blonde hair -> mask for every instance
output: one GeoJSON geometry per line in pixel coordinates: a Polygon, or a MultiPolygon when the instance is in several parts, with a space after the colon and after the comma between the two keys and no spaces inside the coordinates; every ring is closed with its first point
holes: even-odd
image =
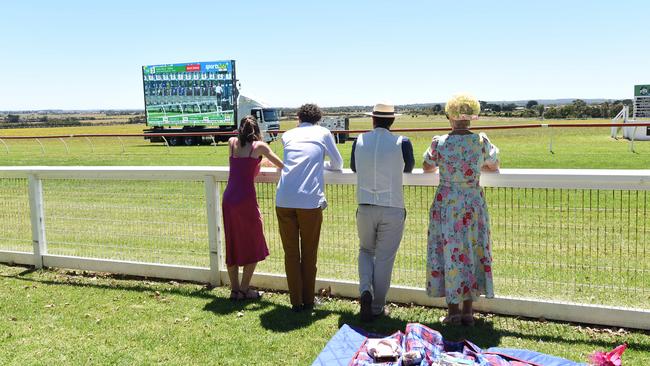
{"type": "Polygon", "coordinates": [[[450,120],[463,121],[477,120],[480,112],[480,103],[476,98],[468,94],[459,94],[454,96],[445,104],[445,112],[450,120]]]}

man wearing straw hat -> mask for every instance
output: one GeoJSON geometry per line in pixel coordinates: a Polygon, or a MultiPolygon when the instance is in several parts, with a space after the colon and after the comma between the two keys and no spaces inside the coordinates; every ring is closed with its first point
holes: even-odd
{"type": "Polygon", "coordinates": [[[390,284],[393,265],[402,236],[406,214],[404,203],[402,174],[411,172],[414,166],[414,160],[412,144],[406,137],[393,135],[389,130],[396,117],[394,106],[380,103],[375,105],[372,113],[364,113],[373,117],[373,130],[359,135],[352,147],[351,162],[351,169],[357,173],[357,197],[359,206],[357,212],[357,225],[360,244],[359,256],[360,306],[360,317],[362,321],[367,322],[387,313],[385,307],[386,297],[390,284]]]}

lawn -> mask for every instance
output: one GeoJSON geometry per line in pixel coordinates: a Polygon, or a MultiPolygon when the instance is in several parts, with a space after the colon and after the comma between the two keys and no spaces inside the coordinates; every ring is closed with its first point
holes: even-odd
{"type": "Polygon", "coordinates": [[[588,354],[598,349],[610,349],[626,340],[631,346],[624,356],[624,365],[642,365],[650,356],[650,333],[491,315],[482,315],[476,328],[442,326],[437,319],[443,314],[442,310],[412,306],[392,306],[390,317],[369,325],[361,325],[357,320],[358,305],[351,300],[325,298],[322,305],[313,313],[292,314],[286,293],[268,293],[258,302],[232,302],[227,299],[228,290],[222,287],[211,290],[202,285],[169,281],[158,281],[76,271],[51,270],[35,271],[26,268],[0,265],[0,283],[4,291],[0,292],[0,364],[103,364],[123,365],[170,364],[271,365],[286,364],[309,365],[342,323],[361,326],[370,331],[386,334],[405,327],[408,322],[419,322],[439,330],[447,340],[469,339],[481,347],[498,346],[530,349],[568,358],[577,361],[585,361],[588,354]]]}
{"type": "MultiPolygon", "coordinates": [[[[271,296],[260,304],[245,305],[244,317],[236,318],[239,307],[224,300],[226,292],[221,288],[209,293],[196,286],[126,280],[108,276],[90,280],[57,272],[37,272],[17,277],[14,267],[2,268],[10,273],[4,283],[34,282],[57,301],[55,308],[34,305],[24,298],[15,298],[13,307],[24,306],[39,317],[23,323],[35,327],[56,326],[78,343],[84,344],[74,330],[93,335],[85,341],[89,350],[75,356],[73,344],[34,336],[24,347],[52,342],[71,363],[85,363],[86,354],[115,363],[172,362],[194,359],[209,361],[240,349],[264,360],[261,365],[282,358],[282,345],[295,338],[305,343],[301,351],[288,351],[297,365],[310,362],[342,322],[354,322],[355,306],[347,301],[329,301],[315,321],[300,318],[294,325],[269,325],[270,320],[286,320],[288,313],[285,295],[271,296]],[[270,335],[263,341],[270,354],[256,355],[255,345],[244,337],[244,333],[270,335]],[[159,313],[119,312],[116,308],[133,310],[142,300],[159,313]],[[157,290],[179,306],[170,307],[149,296],[157,290]],[[137,329],[126,327],[138,315],[153,322],[137,329]],[[77,311],[64,321],[52,309],[77,311]],[[78,307],[64,298],[93,298],[78,307]],[[111,323],[127,334],[125,338],[104,328],[111,323]],[[87,313],[101,320],[94,324],[80,324],[87,313]],[[113,297],[135,302],[111,306],[113,297]],[[199,340],[191,340],[192,334],[211,334],[199,340]],[[209,303],[215,303],[215,311],[202,311],[209,303]],[[109,350],[131,348],[139,352],[115,352],[109,350]],[[178,343],[188,346],[177,349],[164,349],[178,343]],[[239,337],[233,344],[223,340],[229,336],[239,337]],[[234,326],[237,332],[219,334],[234,326]],[[222,341],[219,347],[204,343],[222,341]]],[[[495,285],[497,296],[517,296],[643,308],[650,302],[649,258],[650,216],[647,209],[650,194],[646,191],[487,188],[486,195],[490,209],[493,238],[495,285]]],[[[48,248],[50,253],[208,267],[208,257],[203,182],[45,180],[44,187],[48,248]]],[[[0,165],[227,165],[226,145],[169,148],[137,138],[69,138],[44,140],[5,140],[8,152],[0,142],[0,165]]],[[[628,152],[628,141],[609,139],[609,128],[553,129],[553,153],[549,153],[550,129],[497,130],[487,133],[501,149],[502,166],[510,168],[571,168],[650,169],[650,142],[636,142],[636,153],[628,152]]],[[[497,344],[530,348],[579,360],[595,347],[608,348],[620,340],[606,340],[617,335],[605,330],[592,331],[574,326],[490,316],[490,321],[466,336],[484,346],[497,344]]],[[[355,281],[357,247],[355,218],[354,186],[330,185],[326,188],[330,206],[326,211],[319,255],[319,276],[355,281]]],[[[392,283],[420,287],[424,282],[427,214],[435,187],[404,187],[408,213],[403,241],[396,262],[392,283]]],[[[4,179],[0,181],[0,249],[28,251],[32,250],[26,180],[4,179]]],[[[282,251],[274,215],[274,184],[259,184],[257,190],[271,256],[258,267],[261,272],[283,273],[282,251]]],[[[0,130],[0,136],[99,133],[140,133],[143,125],[0,130]]],[[[401,308],[395,311],[395,318],[375,330],[387,333],[404,327],[406,320],[435,325],[439,309],[401,308]]],[[[395,127],[445,126],[446,121],[402,116],[395,127]]],[[[417,158],[426,149],[432,133],[412,133],[417,158]]],[[[534,120],[480,121],[481,125],[540,123],[534,120]]],[[[638,351],[649,352],[647,335],[633,332],[631,337],[640,337],[638,351]]],[[[347,166],[352,144],[338,144],[347,166]]],[[[354,119],[351,128],[369,128],[369,119],[354,119]]],[[[464,335],[457,330],[445,329],[445,335],[457,340],[464,335]]],[[[38,349],[31,349],[22,353],[44,356],[38,349]]],[[[276,141],[270,145],[281,155],[281,146],[276,141]]]]}
{"type": "MultiPolygon", "coordinates": [[[[496,289],[499,296],[521,296],[645,308],[650,299],[649,260],[650,215],[647,210],[650,195],[644,191],[635,192],[600,190],[556,190],[488,188],[486,193],[490,209],[494,247],[496,289]]],[[[208,267],[207,232],[202,182],[101,181],[49,180],[44,183],[49,249],[50,253],[208,267]]],[[[547,151],[549,129],[499,130],[490,132],[494,143],[501,147],[503,167],[558,167],[645,168],[650,158],[650,142],[637,142],[637,153],[629,153],[627,142],[608,138],[609,128],[554,129],[554,155],[547,151]]],[[[118,139],[92,138],[92,146],[86,139],[68,139],[68,153],[60,140],[43,140],[45,154],[36,140],[5,140],[9,145],[9,153],[0,153],[0,165],[222,165],[227,163],[227,149],[224,145],[169,148],[137,138],[123,138],[124,152],[118,139]]],[[[327,278],[356,279],[356,239],[354,187],[342,185],[331,185],[327,187],[330,206],[326,212],[320,250],[320,275],[327,278]]],[[[393,283],[422,287],[425,268],[427,215],[434,187],[405,187],[408,214],[404,238],[396,262],[393,283]]],[[[3,241],[0,248],[28,251],[31,246],[25,181],[4,179],[0,184],[6,210],[0,212],[3,241]]],[[[260,270],[272,273],[283,273],[282,251],[274,212],[274,184],[258,184],[258,198],[266,223],[266,234],[272,256],[261,264],[260,270]]],[[[70,128],[3,130],[4,135],[106,133],[138,133],[143,126],[126,125],[70,128]]],[[[439,118],[432,121],[402,116],[396,127],[443,126],[447,122],[439,118]]],[[[430,133],[411,134],[417,151],[425,151],[430,133]]],[[[480,121],[484,125],[539,123],[535,120],[480,121]]],[[[369,128],[369,119],[352,119],[351,129],[369,128]]],[[[351,143],[338,145],[347,162],[351,143]]],[[[281,145],[275,142],[270,145],[280,151],[281,145]]],[[[283,128],[292,127],[286,121],[283,128]]]]}
{"type": "MultiPolygon", "coordinates": [[[[501,150],[502,166],[510,168],[561,168],[650,169],[650,142],[636,141],[635,152],[629,152],[629,142],[623,139],[617,140],[610,138],[610,128],[605,127],[589,128],[571,128],[500,130],[487,131],[489,137],[501,150]],[[553,153],[548,150],[552,139],[553,153]]],[[[4,140],[9,151],[0,143],[0,165],[228,165],[227,148],[226,144],[167,148],[161,143],[150,143],[139,137],[128,137],[119,139],[115,138],[66,138],[64,143],[58,139],[41,139],[42,146],[35,140],[4,140]]],[[[0,136],[13,136],[64,135],[94,133],[142,133],[144,125],[130,125],[56,128],[10,129],[0,130],[0,136]]],[[[420,117],[401,116],[395,121],[394,128],[448,127],[448,122],[440,117],[420,117]]],[[[407,133],[413,141],[417,164],[421,155],[426,149],[434,133],[430,132],[407,133]]],[[[519,124],[540,124],[540,120],[516,119],[478,120],[475,125],[488,126],[519,124]]],[[[351,120],[351,129],[370,129],[370,118],[356,118],[351,120]]],[[[351,142],[338,145],[348,167],[351,142]]],[[[551,121],[547,123],[608,123],[610,120],[551,121]]],[[[272,148],[280,155],[282,149],[280,143],[271,143],[272,148]]],[[[295,122],[282,122],[283,129],[295,126],[295,122]]]]}

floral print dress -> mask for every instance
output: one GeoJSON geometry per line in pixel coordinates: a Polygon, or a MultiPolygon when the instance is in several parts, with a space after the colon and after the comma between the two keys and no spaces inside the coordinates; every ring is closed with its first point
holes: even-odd
{"type": "Polygon", "coordinates": [[[486,162],[498,163],[498,148],[491,144],[486,135],[482,133],[476,134],[435,136],[429,148],[424,154],[424,162],[439,167],[440,182],[430,209],[428,236],[427,261],[427,294],[432,297],[446,297],[447,304],[456,304],[468,300],[476,300],[483,293],[489,298],[493,297],[491,242],[488,212],[483,190],[479,185],[480,167],[486,162]]]}

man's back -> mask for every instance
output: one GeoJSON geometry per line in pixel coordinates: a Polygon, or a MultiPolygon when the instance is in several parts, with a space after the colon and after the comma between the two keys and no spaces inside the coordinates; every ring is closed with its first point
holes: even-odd
{"type": "Polygon", "coordinates": [[[311,208],[324,207],[326,203],[324,193],[324,184],[323,173],[324,169],[338,170],[342,168],[342,159],[329,130],[314,124],[303,123],[298,127],[283,133],[282,140],[284,148],[284,166],[277,189],[276,206],[292,208],[311,208]],[[330,156],[331,162],[324,162],[325,155],[330,156]]]}
{"type": "Polygon", "coordinates": [[[376,128],[371,131],[360,135],[357,140],[353,149],[353,168],[357,173],[357,196],[359,204],[370,204],[391,207],[404,207],[402,188],[402,175],[404,171],[410,172],[413,166],[412,149],[410,142],[401,136],[394,135],[388,130],[384,128],[376,128]]]}

